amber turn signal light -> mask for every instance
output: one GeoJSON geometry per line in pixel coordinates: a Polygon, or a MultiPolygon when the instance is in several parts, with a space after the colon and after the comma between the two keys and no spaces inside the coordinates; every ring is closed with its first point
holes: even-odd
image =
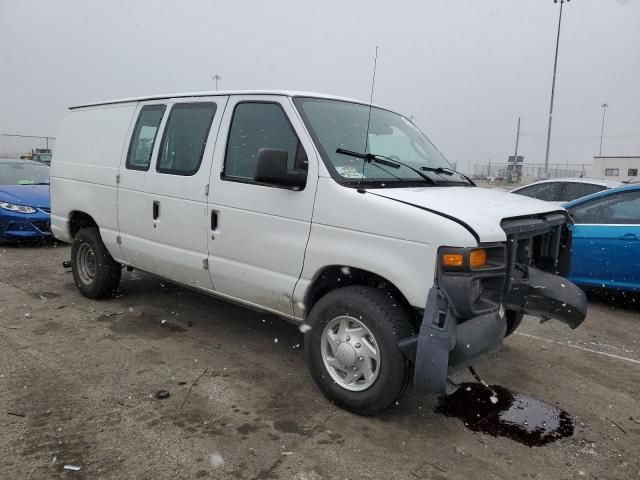
{"type": "Polygon", "coordinates": [[[487,262],[487,255],[486,250],[482,249],[477,249],[471,251],[469,255],[470,265],[471,269],[475,269],[480,268],[486,266],[487,262]]]}
{"type": "Polygon", "coordinates": [[[464,256],[461,254],[453,254],[449,253],[442,255],[442,263],[443,267],[447,268],[456,267],[464,267],[464,256]]]}

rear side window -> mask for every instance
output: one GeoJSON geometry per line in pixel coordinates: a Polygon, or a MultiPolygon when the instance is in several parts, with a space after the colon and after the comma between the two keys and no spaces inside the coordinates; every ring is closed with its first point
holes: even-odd
{"type": "Polygon", "coordinates": [[[606,224],[629,225],[640,225],[640,191],[633,191],[629,192],[624,192],[595,199],[581,205],[574,207],[570,211],[575,223],[580,224],[606,224]]]}
{"type": "Polygon", "coordinates": [[[542,183],[523,188],[514,193],[546,201],[557,201],[561,191],[561,184],[557,182],[549,182],[547,183],[542,183]]]}
{"type": "Polygon", "coordinates": [[[563,194],[561,200],[564,201],[569,201],[573,200],[604,190],[606,187],[599,185],[590,184],[582,183],[567,183],[563,194]]]}
{"type": "Polygon", "coordinates": [[[223,176],[245,180],[254,180],[258,151],[262,148],[282,149],[288,151],[288,161],[287,166],[289,170],[298,169],[307,170],[307,157],[284,111],[280,105],[275,103],[255,102],[247,102],[236,105],[229,133],[223,176]]]}
{"type": "Polygon", "coordinates": [[[164,132],[156,168],[158,172],[180,175],[193,175],[198,171],[206,145],[207,139],[216,110],[216,104],[207,102],[191,103],[175,104],[171,109],[164,132]]]}
{"type": "Polygon", "coordinates": [[[126,165],[126,169],[142,170],[146,171],[149,167],[157,132],[166,108],[166,105],[145,105],[140,111],[131,140],[127,156],[126,165]]]}

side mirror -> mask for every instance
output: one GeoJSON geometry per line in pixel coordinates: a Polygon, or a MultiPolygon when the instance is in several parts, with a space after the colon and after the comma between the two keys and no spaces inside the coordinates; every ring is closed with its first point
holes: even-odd
{"type": "Polygon", "coordinates": [[[286,187],[297,190],[303,189],[306,184],[307,172],[299,170],[287,170],[288,156],[288,152],[282,149],[266,148],[261,148],[257,154],[256,169],[254,179],[257,182],[264,183],[286,187]]]}

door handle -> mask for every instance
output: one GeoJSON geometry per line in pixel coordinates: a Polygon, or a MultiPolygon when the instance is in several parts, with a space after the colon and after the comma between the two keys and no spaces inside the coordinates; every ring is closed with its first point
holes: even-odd
{"type": "Polygon", "coordinates": [[[211,229],[212,231],[216,231],[218,226],[218,212],[212,210],[211,213],[211,229]]]}
{"type": "Polygon", "coordinates": [[[636,241],[640,240],[640,239],[636,234],[632,233],[628,233],[618,237],[619,239],[629,241],[636,241]]]}
{"type": "Polygon", "coordinates": [[[153,201],[153,220],[157,220],[159,218],[160,212],[160,202],[158,201],[153,201]]]}

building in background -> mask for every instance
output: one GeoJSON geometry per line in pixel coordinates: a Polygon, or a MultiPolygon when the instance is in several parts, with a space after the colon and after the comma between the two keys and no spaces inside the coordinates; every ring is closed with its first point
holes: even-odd
{"type": "Polygon", "coordinates": [[[592,177],[604,179],[621,181],[621,182],[640,179],[639,175],[640,167],[640,156],[593,156],[592,177]]]}

